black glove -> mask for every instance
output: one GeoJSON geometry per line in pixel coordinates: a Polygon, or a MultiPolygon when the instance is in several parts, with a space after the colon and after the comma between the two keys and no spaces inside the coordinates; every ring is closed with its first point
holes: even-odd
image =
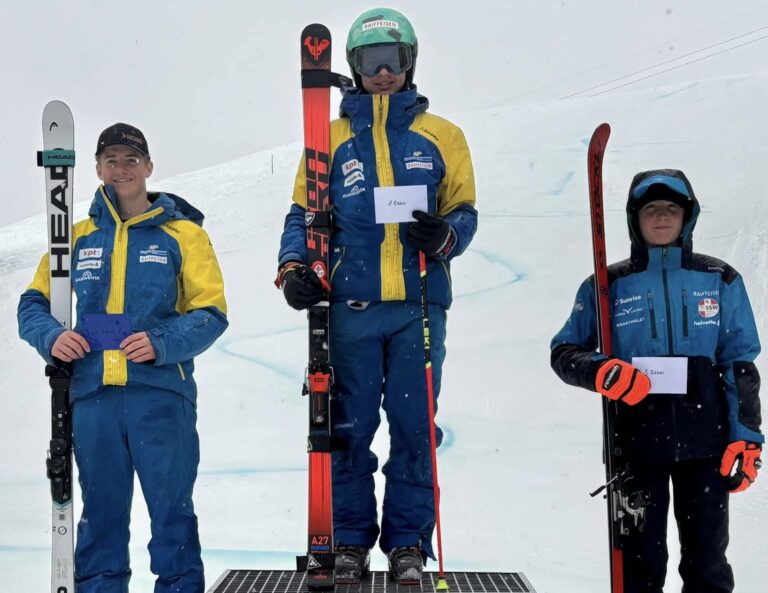
{"type": "Polygon", "coordinates": [[[290,268],[282,274],[281,285],[283,294],[288,304],[293,308],[297,310],[304,310],[327,298],[327,294],[320,280],[313,270],[305,265],[301,264],[290,268]]]}
{"type": "Polygon", "coordinates": [[[453,235],[449,223],[445,220],[435,215],[417,210],[412,212],[413,217],[419,221],[409,223],[407,234],[408,240],[415,246],[429,256],[434,257],[445,255],[449,252],[453,244],[453,235]]]}

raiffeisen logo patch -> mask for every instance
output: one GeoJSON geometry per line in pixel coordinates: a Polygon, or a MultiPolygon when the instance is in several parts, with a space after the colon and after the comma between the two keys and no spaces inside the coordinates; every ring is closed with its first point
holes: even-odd
{"type": "Polygon", "coordinates": [[[367,22],[362,25],[362,31],[367,31],[372,29],[379,28],[399,29],[399,24],[395,21],[389,20],[379,19],[373,21],[367,22]]]}
{"type": "Polygon", "coordinates": [[[165,250],[159,250],[158,245],[153,244],[146,250],[141,250],[139,259],[140,263],[151,263],[168,264],[168,252],[165,250]]]}

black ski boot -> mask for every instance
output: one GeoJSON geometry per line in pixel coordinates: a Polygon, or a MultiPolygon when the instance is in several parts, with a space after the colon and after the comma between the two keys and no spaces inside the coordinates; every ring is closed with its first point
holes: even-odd
{"type": "Polygon", "coordinates": [[[420,583],[423,569],[423,561],[421,550],[417,547],[413,546],[411,547],[399,547],[392,549],[388,555],[389,571],[392,578],[400,585],[415,585],[420,583]]]}
{"type": "Polygon", "coordinates": [[[335,584],[359,584],[362,578],[366,576],[369,570],[370,558],[369,550],[366,547],[353,545],[337,545],[335,548],[335,584]]]}

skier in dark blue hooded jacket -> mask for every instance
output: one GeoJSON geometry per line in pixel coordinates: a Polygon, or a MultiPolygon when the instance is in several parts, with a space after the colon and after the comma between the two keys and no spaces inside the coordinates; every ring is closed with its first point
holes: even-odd
{"type": "Polygon", "coordinates": [[[670,479],[674,490],[674,511],[681,540],[680,572],[686,593],[730,593],[734,586],[732,570],[726,559],[729,493],[743,491],[756,480],[764,438],[760,431],[759,375],[754,361],[761,350],[754,318],[741,275],[723,261],[692,252],[692,234],[700,209],[688,179],[678,170],[655,170],[637,174],[630,187],[627,210],[632,257],[609,267],[609,295],[613,357],[597,354],[597,323],[593,277],[581,284],[570,318],[551,342],[551,366],[562,380],[625,403],[618,412],[616,432],[622,448],[622,459],[628,462],[634,489],[649,494],[643,531],[633,530],[622,538],[625,592],[663,592],[668,557],[666,537],[670,479]],[[662,374],[671,382],[661,383],[662,374]]]}

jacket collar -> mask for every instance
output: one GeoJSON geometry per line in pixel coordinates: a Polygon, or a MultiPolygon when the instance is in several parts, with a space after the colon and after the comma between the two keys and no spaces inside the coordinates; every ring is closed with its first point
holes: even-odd
{"type": "Polygon", "coordinates": [[[656,272],[678,270],[682,267],[683,260],[686,258],[685,249],[677,246],[668,246],[664,247],[649,247],[644,250],[647,258],[647,270],[656,272]]]}
{"type": "MultiPolygon", "coordinates": [[[[182,198],[173,194],[159,193],[149,193],[148,195],[151,205],[146,212],[147,219],[134,223],[134,226],[158,226],[172,219],[188,219],[202,226],[204,215],[182,198]]],[[[89,211],[89,215],[100,227],[120,224],[119,212],[115,189],[110,185],[102,185],[97,189],[89,211]]]]}
{"type": "Polygon", "coordinates": [[[340,106],[340,116],[349,118],[352,122],[352,130],[356,133],[373,124],[375,98],[382,97],[388,104],[387,126],[408,127],[417,114],[427,111],[429,104],[428,98],[417,93],[416,88],[412,88],[389,95],[370,95],[359,89],[352,89],[345,93],[340,106]]]}

